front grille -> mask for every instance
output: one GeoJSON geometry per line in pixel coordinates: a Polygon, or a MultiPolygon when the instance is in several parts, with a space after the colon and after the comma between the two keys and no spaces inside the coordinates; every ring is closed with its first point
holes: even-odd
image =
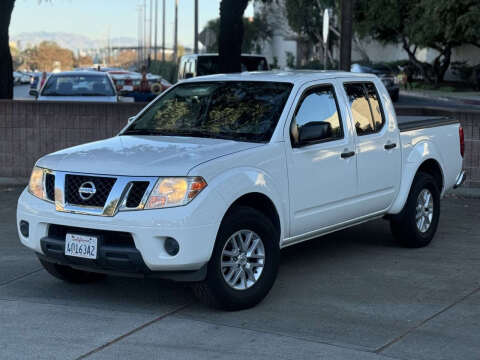
{"type": "Polygon", "coordinates": [[[45,179],[45,188],[48,201],[49,200],[54,201],[55,199],[54,190],[55,192],[55,175],[48,173],[47,172],[45,179]]]}
{"type": "Polygon", "coordinates": [[[141,181],[136,181],[132,183],[132,186],[127,198],[126,203],[126,207],[129,208],[135,208],[139,206],[142,199],[149,185],[149,182],[141,181]]]}
{"type": "Polygon", "coordinates": [[[102,230],[74,227],[52,224],[50,224],[48,230],[48,237],[53,239],[65,241],[66,235],[68,233],[80,235],[85,235],[98,236],[101,240],[101,245],[104,246],[120,247],[125,248],[135,248],[133,237],[130,233],[124,232],[102,230]]]}
{"type": "Polygon", "coordinates": [[[116,180],[115,178],[78,175],[67,174],[65,177],[65,197],[66,203],[76,205],[99,207],[103,208],[116,180]],[[96,191],[89,199],[81,199],[79,192],[79,187],[88,182],[90,182],[94,184],[96,191]]]}

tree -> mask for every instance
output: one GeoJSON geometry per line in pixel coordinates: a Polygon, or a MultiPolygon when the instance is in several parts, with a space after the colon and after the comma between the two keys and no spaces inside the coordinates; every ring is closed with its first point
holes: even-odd
{"type": "Polygon", "coordinates": [[[219,50],[220,72],[225,73],[232,73],[241,72],[241,48],[243,40],[244,30],[243,19],[243,15],[248,4],[249,0],[221,0],[220,7],[220,21],[219,46],[219,50]]]}
{"type": "Polygon", "coordinates": [[[382,42],[400,44],[407,53],[410,61],[420,72],[426,81],[437,84],[442,81],[451,61],[452,49],[465,44],[471,44],[480,47],[479,39],[480,27],[478,20],[480,13],[480,5],[478,0],[357,0],[354,14],[356,29],[361,36],[369,36],[382,42]],[[431,63],[420,60],[417,51],[422,48],[431,48],[437,50],[437,55],[431,63]]]}
{"type": "Polygon", "coordinates": [[[10,43],[10,51],[12,59],[13,68],[14,70],[19,68],[23,63],[22,55],[19,49],[12,43],[10,43]]]}
{"type": "MultiPolygon", "coordinates": [[[[93,66],[93,59],[92,57],[88,55],[84,56],[78,55],[74,60],[74,67],[89,67],[93,66]]],[[[135,55],[135,61],[136,59],[136,53],[135,55]]]]}
{"type": "Polygon", "coordinates": [[[340,55],[340,69],[346,71],[350,71],[351,63],[351,49],[352,45],[353,25],[353,0],[341,0],[341,14],[340,55]]]}
{"type": "Polygon", "coordinates": [[[42,71],[46,71],[50,72],[59,67],[63,70],[72,69],[74,65],[74,55],[72,51],[61,47],[54,42],[44,41],[30,50],[25,58],[25,62],[29,65],[30,68],[42,71]]]}
{"type": "MultiPolygon", "coordinates": [[[[328,48],[324,49],[323,34],[323,13],[325,9],[332,9],[335,16],[338,14],[338,1],[334,0],[285,0],[285,7],[288,23],[291,29],[314,45],[327,51],[327,56],[330,62],[333,63],[333,58],[332,53],[328,48]]],[[[330,44],[332,44],[338,39],[339,31],[334,25],[329,26],[333,31],[330,37],[330,44]]],[[[316,54],[317,60],[319,59],[319,54],[316,54]]]]}
{"type": "MultiPolygon", "coordinates": [[[[220,61],[220,71],[223,73],[232,73],[241,71],[241,57],[242,45],[244,38],[244,29],[243,16],[246,8],[250,0],[221,0],[220,5],[220,28],[219,32],[218,49],[220,61]]],[[[258,0],[267,3],[278,0],[258,0]]]]}
{"type": "MultiPolygon", "coordinates": [[[[265,18],[265,16],[256,16],[252,19],[243,17],[244,34],[241,49],[241,53],[251,53],[256,51],[256,46],[259,41],[267,39],[272,36],[272,30],[265,18]]],[[[204,32],[209,32],[214,35],[215,41],[207,45],[206,48],[207,52],[218,52],[219,44],[218,40],[220,32],[220,19],[218,18],[209,21],[204,28],[204,32]]]]}
{"type": "Polygon", "coordinates": [[[13,99],[13,66],[9,43],[9,27],[14,6],[15,0],[1,0],[0,3],[0,99],[13,99]]]}

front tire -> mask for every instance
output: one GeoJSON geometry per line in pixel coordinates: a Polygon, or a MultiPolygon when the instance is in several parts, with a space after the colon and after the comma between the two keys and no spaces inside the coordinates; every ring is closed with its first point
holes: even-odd
{"type": "Polygon", "coordinates": [[[440,191],[436,180],[429,174],[420,171],[415,177],[406,203],[401,213],[392,217],[390,222],[392,233],[397,240],[407,247],[414,248],[425,247],[432,241],[437,229],[440,216],[440,191]]]}
{"type": "Polygon", "coordinates": [[[194,294],[206,305],[225,310],[239,310],[252,307],[259,303],[268,294],[277,276],[280,255],[279,242],[279,232],[272,223],[269,218],[257,210],[242,205],[230,211],[223,220],[218,233],[211,259],[208,264],[207,277],[205,281],[194,286],[194,294]]]}
{"type": "Polygon", "coordinates": [[[95,282],[105,278],[106,276],[105,274],[95,273],[79,270],[63,265],[53,263],[40,259],[39,258],[40,263],[49,274],[61,280],[66,282],[79,284],[95,282]]]}

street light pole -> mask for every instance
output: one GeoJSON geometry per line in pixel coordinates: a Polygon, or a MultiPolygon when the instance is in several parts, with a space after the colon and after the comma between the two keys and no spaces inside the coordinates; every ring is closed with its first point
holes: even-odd
{"type": "Polygon", "coordinates": [[[157,41],[158,29],[158,0],[155,0],[155,23],[154,42],[154,60],[157,61],[157,55],[158,45],[157,41]]]}
{"type": "Polygon", "coordinates": [[[162,23],[162,61],[165,62],[165,32],[166,10],[166,6],[165,4],[166,0],[163,0],[163,9],[162,14],[163,18],[162,23]]]}
{"type": "Polygon", "coordinates": [[[194,19],[194,53],[197,54],[198,54],[198,0],[195,0],[194,19]]]}
{"type": "Polygon", "coordinates": [[[142,55],[141,51],[142,45],[142,27],[143,29],[142,22],[142,12],[141,5],[137,6],[137,8],[138,13],[137,20],[137,61],[139,68],[142,61],[142,55]]]}
{"type": "Polygon", "coordinates": [[[176,64],[177,60],[178,52],[178,0],[175,0],[175,12],[174,31],[174,53],[173,60],[176,64]]]}
{"type": "Polygon", "coordinates": [[[147,0],[144,0],[144,4],[143,9],[144,9],[143,20],[144,24],[143,25],[143,42],[142,47],[143,45],[142,54],[142,60],[144,63],[145,65],[146,55],[146,48],[147,28],[147,0]]]}
{"type": "Polygon", "coordinates": [[[148,65],[150,65],[151,58],[152,46],[153,40],[152,42],[153,28],[152,24],[153,18],[153,0],[150,0],[150,10],[149,29],[149,42],[148,61],[148,65]]]}

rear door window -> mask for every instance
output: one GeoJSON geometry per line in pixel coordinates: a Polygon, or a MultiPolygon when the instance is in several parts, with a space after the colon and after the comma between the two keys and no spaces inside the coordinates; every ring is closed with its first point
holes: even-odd
{"type": "Polygon", "coordinates": [[[372,114],[373,120],[375,127],[375,132],[379,132],[383,127],[385,121],[378,94],[375,87],[374,83],[365,83],[365,86],[369,103],[370,103],[372,114]]]}
{"type": "Polygon", "coordinates": [[[378,94],[373,83],[369,82],[359,83],[348,83],[344,84],[345,90],[353,118],[357,135],[360,136],[367,135],[379,132],[383,127],[385,121],[378,94]]]}

